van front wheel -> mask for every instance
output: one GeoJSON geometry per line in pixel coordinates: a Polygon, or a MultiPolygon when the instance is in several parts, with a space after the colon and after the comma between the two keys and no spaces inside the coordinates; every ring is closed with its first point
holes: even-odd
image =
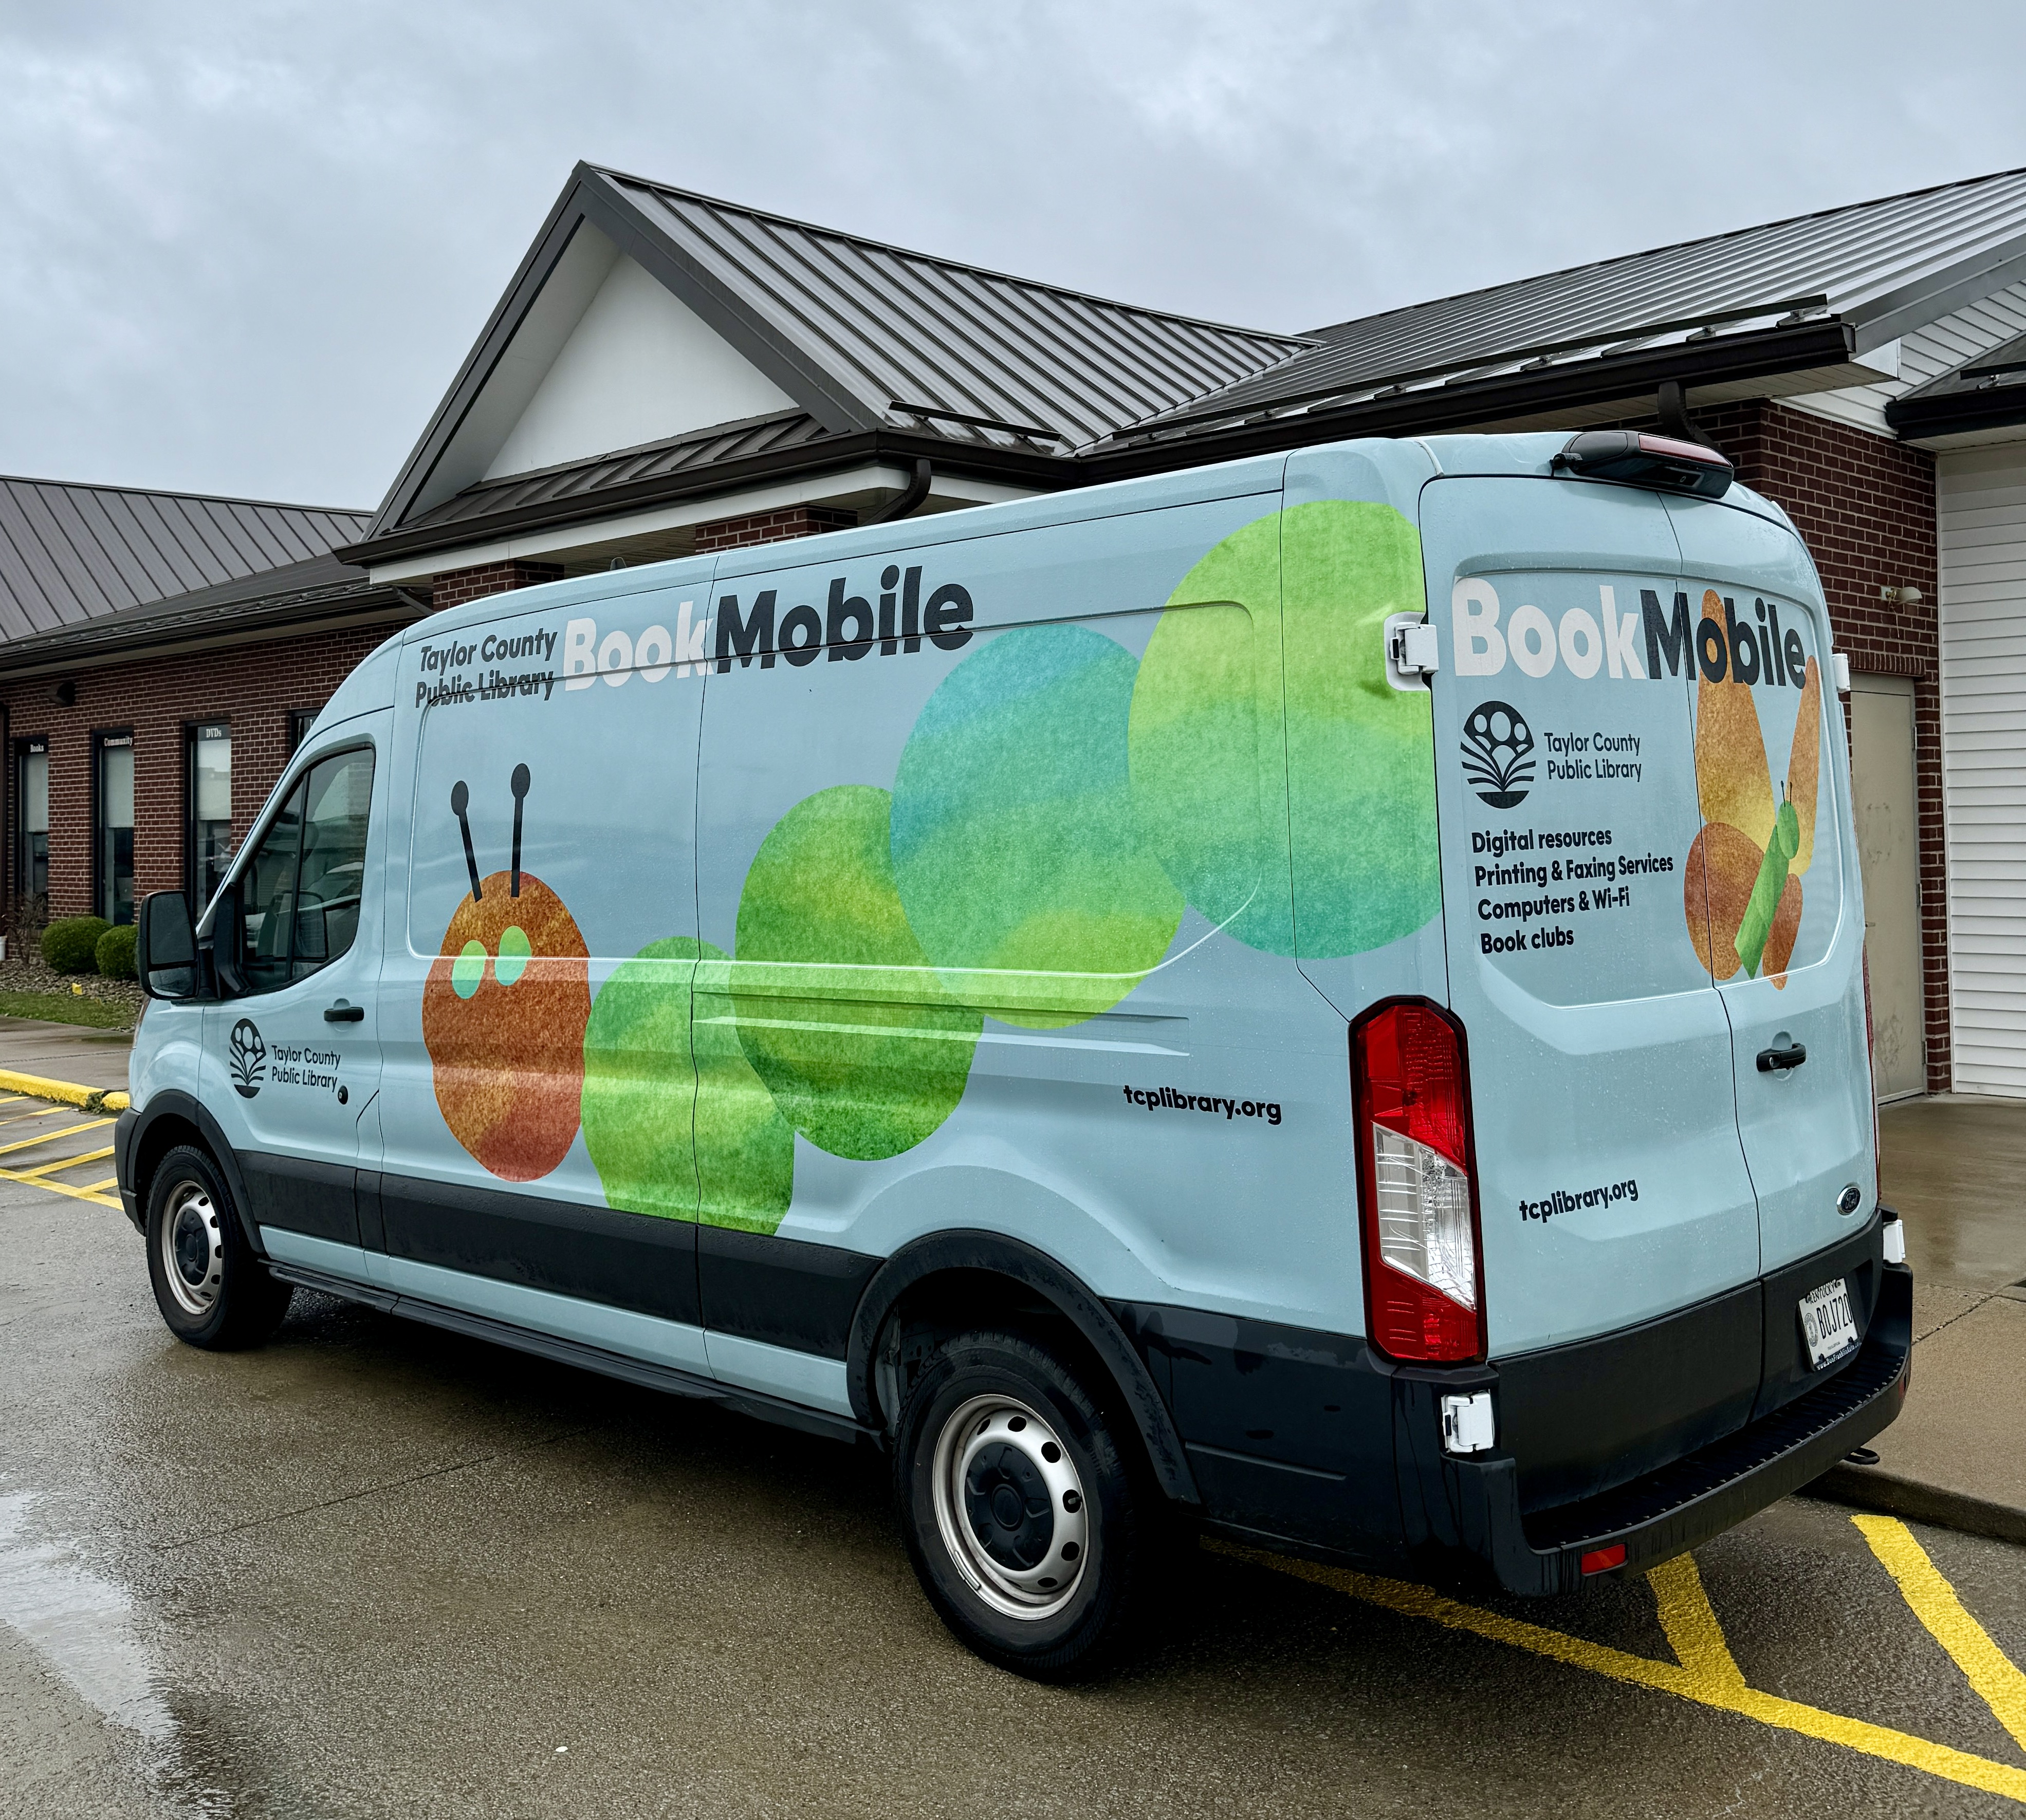
{"type": "Polygon", "coordinates": [[[230,1350],[258,1345],[271,1337],[286,1313],[293,1289],[272,1278],[248,1244],[221,1174],[211,1156],[193,1146],[179,1146],[163,1157],[149,1186],[146,1237],[149,1275],[160,1312],[171,1330],[186,1343],[207,1350],[230,1350]]]}
{"type": "Polygon", "coordinates": [[[1153,1571],[1151,1537],[1160,1493],[1134,1470],[1133,1437],[1119,1435],[1074,1372],[1043,1345],[1006,1333],[972,1333],[945,1342],[930,1358],[905,1399],[895,1447],[896,1491],[912,1564],[932,1604],[956,1635],[982,1657],[1029,1677],[1059,1681],[1086,1675],[1114,1657],[1130,1636],[1153,1571]]]}

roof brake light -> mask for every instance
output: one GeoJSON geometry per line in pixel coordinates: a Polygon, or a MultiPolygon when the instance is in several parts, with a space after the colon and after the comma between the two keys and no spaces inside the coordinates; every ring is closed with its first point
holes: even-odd
{"type": "Polygon", "coordinates": [[[1597,430],[1578,432],[1553,458],[1551,466],[1575,478],[1608,480],[1711,498],[1721,498],[1730,487],[1736,472],[1729,460],[1717,450],[1680,439],[1643,432],[1597,430]]]}

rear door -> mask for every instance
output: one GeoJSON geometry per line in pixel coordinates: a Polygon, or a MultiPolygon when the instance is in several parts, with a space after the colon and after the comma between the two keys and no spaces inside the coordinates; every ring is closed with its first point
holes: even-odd
{"type": "MultiPolygon", "coordinates": [[[[1452,1006],[1465,1025],[1475,1139],[1490,1351],[1494,1359],[1608,1332],[1712,1298],[1754,1279],[1759,1267],[1756,1211],[1737,1133],[1729,1025],[1684,914],[1684,870],[1699,829],[1689,680],[1653,670],[1648,627],[1679,589],[1678,543],[1659,498],[1632,490],[1517,476],[1438,479],[1422,491],[1422,532],[1431,621],[1442,634],[1433,698],[1440,847],[1452,1006]]],[[[1756,1381],[1756,1296],[1738,1300],[1739,1351],[1751,1381],[1734,1387],[1748,1404],[1756,1381]]]]}
{"type": "Polygon", "coordinates": [[[1867,1219],[1877,1198],[1863,1001],[1863,913],[1850,803],[1850,766],[1839,700],[1828,671],[1831,653],[1827,612],[1813,566],[1799,539],[1786,528],[1737,506],[1678,499],[1668,504],[1682,554],[1696,723],[1696,765],[1704,827],[1686,883],[1707,904],[1706,945],[1732,1030],[1738,1120],[1759,1209],[1763,1268],[1768,1273],[1833,1244],[1867,1219]]]}

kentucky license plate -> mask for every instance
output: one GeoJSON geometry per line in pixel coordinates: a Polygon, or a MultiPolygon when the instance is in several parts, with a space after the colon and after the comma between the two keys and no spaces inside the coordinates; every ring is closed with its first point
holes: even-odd
{"type": "Polygon", "coordinates": [[[1852,1313],[1845,1279],[1839,1278],[1814,1289],[1799,1300],[1799,1311],[1813,1369],[1818,1370],[1858,1347],[1859,1340],[1852,1313]]]}

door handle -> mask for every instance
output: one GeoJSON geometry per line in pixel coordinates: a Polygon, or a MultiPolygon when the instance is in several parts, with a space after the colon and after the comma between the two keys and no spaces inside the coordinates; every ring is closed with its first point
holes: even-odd
{"type": "Polygon", "coordinates": [[[333,1023],[359,1022],[365,1017],[365,1008],[352,1005],[341,1000],[326,1009],[323,1013],[324,1021],[333,1023]]]}
{"type": "Polygon", "coordinates": [[[1805,1045],[1796,1042],[1783,1047],[1770,1047],[1759,1052],[1755,1061],[1759,1072],[1769,1073],[1796,1068],[1806,1061],[1807,1052],[1805,1045]]]}

